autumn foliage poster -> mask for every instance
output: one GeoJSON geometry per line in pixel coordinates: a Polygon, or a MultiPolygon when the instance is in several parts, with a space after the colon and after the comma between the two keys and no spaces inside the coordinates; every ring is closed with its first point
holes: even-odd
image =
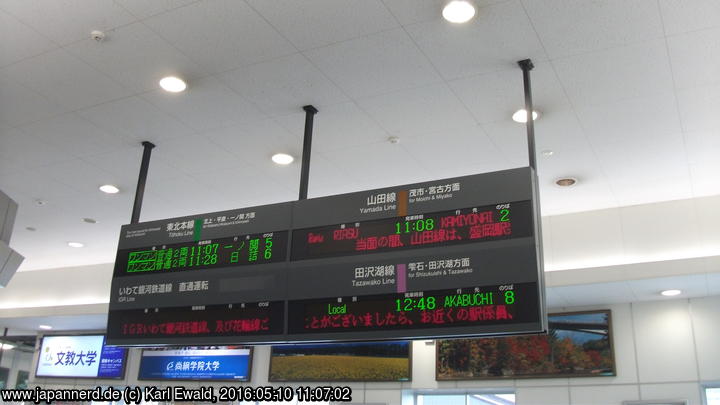
{"type": "Polygon", "coordinates": [[[549,335],[470,339],[438,340],[436,346],[437,353],[436,372],[437,380],[550,377],[615,376],[615,366],[612,344],[610,311],[591,311],[549,315],[549,335]]]}

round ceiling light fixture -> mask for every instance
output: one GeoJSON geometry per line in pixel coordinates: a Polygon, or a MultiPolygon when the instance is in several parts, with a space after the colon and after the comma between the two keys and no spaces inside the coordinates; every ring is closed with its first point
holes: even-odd
{"type": "Polygon", "coordinates": [[[274,155],[271,158],[273,162],[279,165],[287,165],[293,162],[295,158],[291,155],[284,153],[278,153],[274,155]]]}
{"type": "Polygon", "coordinates": [[[669,297],[674,296],[676,296],[682,294],[682,291],[678,289],[668,289],[670,290],[665,290],[661,292],[661,295],[669,297]]]}
{"type": "Polygon", "coordinates": [[[554,151],[549,149],[546,149],[541,152],[543,156],[548,157],[550,157],[554,155],[554,151]]]}
{"type": "Polygon", "coordinates": [[[79,242],[74,242],[70,241],[72,242],[67,242],[67,244],[69,247],[76,248],[80,248],[84,247],[84,244],[79,242]]]}
{"type": "Polygon", "coordinates": [[[452,0],[446,4],[442,11],[442,15],[447,21],[458,24],[465,23],[474,17],[476,12],[474,6],[469,1],[463,0],[452,0]]]}
{"type": "Polygon", "coordinates": [[[555,181],[555,185],[562,187],[571,187],[577,184],[578,180],[576,178],[572,177],[567,177],[563,178],[560,178],[555,181]]]}
{"type": "Polygon", "coordinates": [[[48,325],[39,325],[39,329],[44,330],[51,330],[52,328],[52,326],[48,325]]]}
{"type": "Polygon", "coordinates": [[[178,93],[184,91],[187,87],[186,82],[179,78],[174,76],[169,76],[160,80],[159,84],[161,88],[168,92],[174,93],[178,93]]]}
{"type": "Polygon", "coordinates": [[[119,192],[120,191],[118,187],[115,186],[110,184],[106,184],[99,187],[99,190],[105,193],[110,194],[115,194],[119,192]]]}
{"type": "MultiPolygon", "coordinates": [[[[512,115],[513,122],[514,121],[520,123],[526,123],[527,121],[527,113],[525,109],[521,109],[517,111],[512,115]]],[[[536,119],[540,116],[537,110],[533,110],[533,121],[538,120],[536,119]]]]}

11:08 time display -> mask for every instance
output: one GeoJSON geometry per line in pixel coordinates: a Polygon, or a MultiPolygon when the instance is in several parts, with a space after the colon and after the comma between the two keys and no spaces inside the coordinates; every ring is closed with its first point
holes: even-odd
{"type": "Polygon", "coordinates": [[[435,228],[435,221],[432,217],[427,219],[420,219],[413,221],[408,221],[398,222],[395,224],[396,228],[396,234],[415,232],[430,231],[435,228]]]}

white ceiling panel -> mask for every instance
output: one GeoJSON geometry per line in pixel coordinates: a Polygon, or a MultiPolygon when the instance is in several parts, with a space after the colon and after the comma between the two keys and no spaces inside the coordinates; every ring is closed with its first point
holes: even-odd
{"type": "Polygon", "coordinates": [[[613,191],[617,197],[617,201],[620,206],[645,204],[650,201],[668,201],[693,198],[696,194],[694,192],[689,171],[686,169],[678,169],[675,173],[667,174],[660,180],[654,176],[646,179],[641,176],[637,176],[633,180],[621,179],[614,179],[610,180],[613,191]]]}
{"type": "Polygon", "coordinates": [[[230,151],[213,143],[206,137],[198,135],[187,139],[176,139],[163,142],[161,146],[153,150],[153,154],[161,158],[166,162],[173,167],[178,168],[181,172],[190,174],[203,171],[227,169],[241,169],[244,165],[241,161],[236,158],[230,151]]]}
{"type": "Polygon", "coordinates": [[[607,105],[582,107],[576,110],[582,126],[589,140],[594,144],[604,145],[611,143],[620,143],[643,147],[648,144],[653,143],[670,135],[678,135],[682,130],[675,97],[671,92],[662,95],[618,101],[607,105]]]}
{"type": "Polygon", "coordinates": [[[50,165],[43,168],[44,173],[47,173],[48,178],[63,184],[70,184],[71,188],[85,194],[102,194],[98,189],[101,185],[112,183],[114,176],[109,172],[105,171],[94,165],[79,159],[69,161],[50,165]]]}
{"type": "Polygon", "coordinates": [[[348,101],[344,93],[305,58],[302,54],[297,53],[292,55],[245,67],[228,72],[220,76],[221,80],[244,97],[251,100],[265,113],[271,116],[286,115],[296,112],[300,106],[311,104],[317,108],[348,101]]]}
{"type": "Polygon", "coordinates": [[[434,177],[420,165],[419,161],[398,145],[388,143],[376,144],[348,147],[344,153],[340,154],[324,155],[328,161],[346,170],[350,178],[355,181],[362,189],[379,188],[389,186],[430,180],[434,177]]]}
{"type": "Polygon", "coordinates": [[[8,77],[28,87],[52,101],[70,110],[85,108],[91,106],[130,95],[131,91],[123,87],[105,75],[73,56],[63,49],[48,52],[35,57],[29,58],[5,68],[8,77]]]}
{"type": "MultiPolygon", "coordinates": [[[[522,72],[519,68],[514,68],[451,81],[450,85],[453,90],[473,114],[479,123],[507,120],[519,109],[524,108],[524,98],[522,72]]],[[[555,111],[568,106],[569,103],[562,87],[558,81],[552,68],[548,63],[538,64],[532,72],[533,94],[534,109],[538,111],[555,111]]]]}
{"type": "MultiPolygon", "coordinates": [[[[720,131],[703,131],[699,132],[687,132],[683,134],[684,142],[689,164],[695,164],[720,163],[720,131]]],[[[718,181],[720,184],[720,177],[718,181]]]]}
{"type": "Polygon", "coordinates": [[[638,300],[658,300],[666,298],[659,294],[662,291],[672,289],[678,289],[682,291],[682,298],[689,298],[707,296],[708,292],[707,279],[705,274],[683,276],[638,280],[631,280],[626,282],[628,286],[632,289],[633,293],[638,300]]]}
{"type": "Polygon", "coordinates": [[[659,137],[663,142],[653,142],[651,138],[644,142],[621,142],[608,143],[592,142],[601,165],[607,174],[614,179],[625,179],[634,182],[634,177],[628,175],[638,176],[644,180],[651,179],[660,180],[664,177],[685,171],[687,174],[687,160],[682,135],[678,133],[659,137]]]}
{"type": "Polygon", "coordinates": [[[248,0],[248,3],[299,49],[306,50],[398,27],[398,23],[380,0],[367,0],[360,2],[349,0],[307,0],[300,2],[293,0],[278,0],[274,1],[256,0],[248,0]]]}
{"type": "Polygon", "coordinates": [[[207,186],[220,205],[216,206],[216,210],[227,210],[274,203],[297,199],[297,190],[291,190],[269,178],[266,174],[249,167],[245,166],[231,171],[212,171],[195,173],[192,177],[207,186]]]}
{"type": "Polygon", "coordinates": [[[115,2],[137,17],[143,19],[175,9],[198,1],[199,0],[155,0],[151,1],[143,0],[115,0],[115,2]]]}
{"type": "Polygon", "coordinates": [[[511,167],[519,167],[529,165],[528,157],[527,134],[525,125],[517,123],[511,120],[505,120],[482,124],[483,129],[506,160],[507,164],[511,167]]]}
{"type": "Polygon", "coordinates": [[[697,88],[678,90],[677,93],[678,105],[684,132],[690,132],[709,131],[710,134],[717,134],[720,129],[720,114],[716,114],[720,109],[720,85],[706,86],[697,88]]]}
{"type": "MultiPolygon", "coordinates": [[[[544,216],[558,215],[562,214],[604,209],[618,206],[617,200],[607,180],[600,175],[588,177],[579,178],[579,182],[574,186],[570,188],[560,187],[554,184],[555,178],[546,178],[542,176],[542,167],[541,169],[540,188],[541,211],[544,216]]],[[[559,264],[557,259],[553,257],[554,264],[559,264]]]]}
{"type": "Polygon", "coordinates": [[[70,113],[39,121],[20,127],[25,133],[60,150],[65,154],[79,157],[96,154],[110,152],[124,145],[134,144],[131,140],[109,133],[74,113],[70,113]]]}
{"type": "Polygon", "coordinates": [[[234,156],[238,161],[251,166],[255,166],[269,162],[272,155],[279,152],[291,154],[299,161],[302,148],[302,139],[298,136],[294,136],[274,120],[267,119],[260,121],[228,127],[204,133],[204,137],[216,145],[234,156]]]}
{"type": "Polygon", "coordinates": [[[507,166],[506,160],[480,126],[472,125],[472,126],[437,132],[416,137],[402,138],[399,146],[408,151],[410,155],[418,157],[420,164],[437,178],[444,178],[468,175],[494,171],[507,166]]]}
{"type": "Polygon", "coordinates": [[[538,172],[540,179],[552,184],[559,178],[570,177],[577,178],[580,182],[591,181],[600,181],[602,182],[607,180],[603,172],[598,170],[597,167],[599,162],[593,150],[587,146],[575,149],[566,149],[554,153],[550,156],[546,156],[540,153],[537,154],[538,166],[538,172]]]}
{"type": "MultiPolygon", "coordinates": [[[[534,125],[535,131],[535,137],[536,153],[538,157],[544,156],[542,152],[551,151],[554,156],[561,157],[572,154],[583,149],[589,150],[591,146],[574,110],[558,108],[560,109],[553,109],[545,113],[541,113],[541,118],[535,121],[534,125]]],[[[526,132],[524,124],[516,124],[519,126],[526,132]]]]}
{"type": "Polygon", "coordinates": [[[654,40],[639,44],[584,54],[552,61],[560,80],[567,92],[571,102],[577,107],[581,108],[597,104],[611,103],[625,99],[638,98],[672,91],[672,77],[664,40],[654,40]]]}
{"type": "Polygon", "coordinates": [[[430,132],[449,131],[454,128],[471,126],[475,124],[475,120],[465,107],[444,83],[430,86],[405,90],[373,97],[358,99],[358,105],[374,119],[391,135],[400,136],[415,136],[430,132]]]}
{"type": "Polygon", "coordinates": [[[257,107],[214,77],[206,77],[191,83],[185,92],[174,94],[159,89],[140,96],[196,131],[204,131],[250,121],[259,120],[265,117],[257,107]]]}
{"type": "Polygon", "coordinates": [[[159,80],[167,76],[178,76],[191,83],[205,74],[201,67],[151,30],[141,23],[134,23],[109,32],[105,40],[99,43],[92,39],[88,38],[66,47],[68,51],[111,78],[135,92],[140,92],[158,89],[159,80]]]}
{"type": "MultiPolygon", "coordinates": [[[[83,160],[109,173],[113,174],[113,177],[107,181],[119,187],[122,193],[129,193],[134,195],[135,189],[137,182],[143,150],[143,147],[139,144],[126,146],[117,149],[112,152],[83,157],[83,160]]],[[[169,164],[163,156],[162,147],[156,147],[151,154],[151,162],[149,166],[148,183],[156,181],[160,181],[177,177],[185,173],[181,172],[178,168],[169,164]]],[[[149,185],[147,189],[152,189],[149,185]]]]}
{"type": "Polygon", "coordinates": [[[150,141],[158,144],[165,140],[177,137],[187,136],[194,133],[191,129],[176,119],[142,98],[134,96],[79,111],[78,114],[103,129],[114,134],[138,141],[150,141]]]}
{"type": "Polygon", "coordinates": [[[0,88],[2,88],[0,95],[0,121],[6,125],[20,125],[57,115],[68,110],[68,108],[54,103],[31,89],[16,82],[10,79],[5,70],[0,70],[0,88]]]}
{"type": "Polygon", "coordinates": [[[73,156],[63,152],[64,151],[35,137],[19,129],[3,130],[0,140],[0,156],[10,159],[20,157],[22,162],[22,166],[26,168],[32,168],[72,160],[73,156]]]}
{"type": "Polygon", "coordinates": [[[717,161],[713,162],[690,164],[690,173],[692,184],[693,195],[696,197],[707,196],[711,196],[720,194],[720,180],[717,175],[720,171],[720,163],[717,161]]]}
{"type": "Polygon", "coordinates": [[[438,20],[406,26],[408,32],[445,79],[452,79],[500,70],[511,69],[519,60],[531,58],[536,62],[548,59],[540,43],[519,0],[512,0],[482,8],[471,21],[463,25],[450,24],[443,20],[438,20]]]}
{"type": "Polygon", "coordinates": [[[144,23],[174,45],[185,54],[208,69],[212,74],[230,70],[242,66],[268,60],[293,53],[297,50],[249,6],[244,1],[224,0],[204,0],[146,19],[144,23]]]}
{"type": "MultiPolygon", "coordinates": [[[[312,151],[328,152],[340,150],[346,147],[374,143],[386,142],[389,134],[383,129],[365,112],[354,103],[344,103],[325,107],[319,109],[319,113],[314,118],[312,151]]],[[[305,112],[275,118],[275,120],[286,129],[288,133],[293,134],[297,137],[298,150],[301,146],[304,130],[305,112]]]]}
{"type": "Polygon", "coordinates": [[[720,70],[720,28],[714,28],[685,34],[668,38],[668,46],[676,87],[680,89],[694,87],[720,84],[720,78],[718,74],[720,70]]]}
{"type": "Polygon", "coordinates": [[[397,90],[416,87],[439,81],[440,78],[432,66],[403,29],[395,29],[304,52],[312,62],[351,97],[360,97],[391,92],[397,90]]]}
{"type": "Polygon", "coordinates": [[[701,29],[720,26],[720,2],[713,0],[693,0],[690,2],[686,0],[659,0],[663,18],[666,33],[669,35],[699,30],[701,29]]]}
{"type": "MultiPolygon", "coordinates": [[[[309,198],[360,191],[361,187],[354,181],[348,173],[353,170],[345,164],[339,164],[332,162],[322,154],[317,152],[313,152],[311,162],[308,189],[308,196],[309,198]]],[[[292,193],[289,200],[297,199],[299,191],[299,175],[295,177],[296,183],[291,189],[292,193]]]]}
{"type": "MultiPolygon", "coordinates": [[[[415,23],[438,19],[442,18],[441,14],[443,7],[446,2],[442,0],[382,0],[399,22],[403,25],[407,25],[415,23]]],[[[479,13],[483,12],[484,7],[508,0],[478,0],[473,2],[479,13]]]]}
{"type": "Polygon", "coordinates": [[[550,58],[558,58],[593,51],[621,46],[663,36],[662,18],[656,0],[637,0],[629,2],[625,0],[606,0],[585,2],[574,0],[524,0],[523,4],[550,58]]]}
{"type": "MultiPolygon", "coordinates": [[[[221,210],[228,207],[228,203],[222,198],[222,194],[207,185],[202,181],[188,175],[183,175],[176,178],[155,182],[151,189],[149,183],[146,193],[153,193],[159,196],[167,202],[168,206],[172,207],[172,211],[179,216],[198,214],[198,207],[203,207],[202,212],[212,212],[221,210]]],[[[161,217],[150,217],[149,212],[144,221],[166,218],[167,213],[155,211],[162,215],[161,217]]]]}
{"type": "MultiPolygon", "coordinates": [[[[153,219],[297,198],[305,104],[316,105],[310,195],[317,196],[527,165],[526,127],[511,121],[510,115],[523,105],[520,59],[532,58],[534,101],[542,117],[535,123],[542,211],[549,215],[720,194],[720,85],[716,72],[720,67],[720,7],[715,0],[594,0],[476,0],[477,16],[466,25],[451,24],[440,17],[441,0],[370,0],[352,5],[348,0],[275,1],[191,0],[99,0],[88,4],[80,0],[0,0],[0,184],[22,203],[18,237],[31,253],[30,266],[55,266],[113,260],[118,225],[128,221],[144,140],[154,141],[143,219],[153,219]],[[183,76],[190,84],[186,93],[170,95],[157,89],[157,80],[168,73],[183,76]],[[269,156],[283,150],[298,159],[286,168],[273,164],[269,156]],[[70,234],[83,238],[92,246],[69,252],[65,243],[70,234]],[[580,184],[568,190],[554,186],[556,176],[577,176],[580,184]],[[115,197],[97,191],[100,182],[116,183],[123,190],[115,197]],[[92,29],[106,30],[107,38],[100,44],[88,38],[92,29]],[[82,216],[96,216],[102,221],[95,228],[77,220],[82,216]],[[35,198],[48,198],[49,206],[35,207],[35,198]],[[42,223],[42,230],[32,234],[23,228],[42,223]],[[400,136],[399,145],[388,143],[389,136],[400,136]]],[[[695,237],[665,244],[696,252],[714,241],[712,220],[695,237]]],[[[637,261],[658,249],[640,244],[637,261]]],[[[560,267],[583,258],[558,255],[560,267]]],[[[558,293],[558,302],[572,302],[558,293]]]]}
{"type": "Polygon", "coordinates": [[[36,31],[0,9],[0,38],[4,38],[0,43],[0,66],[5,66],[21,60],[50,50],[58,46],[57,45],[36,31]]]}
{"type": "Polygon", "coordinates": [[[94,0],[89,2],[84,0],[39,0],[35,1],[15,0],[3,0],[0,7],[60,45],[65,45],[89,37],[91,31],[96,30],[106,31],[133,22],[135,18],[112,0],[94,0]]]}
{"type": "Polygon", "coordinates": [[[38,200],[45,201],[48,205],[52,204],[54,199],[74,194],[79,192],[69,184],[52,179],[49,176],[52,171],[49,166],[42,166],[23,171],[22,174],[13,173],[0,175],[0,190],[2,190],[14,199],[26,198],[26,202],[30,198],[34,203],[38,200]]]}

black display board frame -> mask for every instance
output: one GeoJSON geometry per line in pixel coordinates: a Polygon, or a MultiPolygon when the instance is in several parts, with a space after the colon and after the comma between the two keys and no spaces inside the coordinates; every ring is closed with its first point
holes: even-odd
{"type": "MultiPolygon", "coordinates": [[[[264,235],[288,230],[285,260],[234,267],[230,265],[202,270],[176,271],[181,260],[199,260],[195,253],[174,252],[166,273],[158,256],[156,270],[125,275],[122,260],[117,261],[113,279],[108,325],[108,342],[124,346],[168,345],[173,346],[286,343],[479,336],[544,333],[547,329],[537,176],[532,168],[517,168],[498,172],[444,179],[333,196],[127,225],[121,229],[118,259],[128,258],[126,250],[159,251],[174,243],[192,242],[206,246],[216,239],[235,236],[238,246],[237,236],[258,234],[254,245],[273,244],[264,235]],[[360,226],[364,223],[392,218],[409,221],[421,220],[424,214],[452,210],[462,211],[485,206],[495,206],[492,222],[497,225],[500,209],[524,201],[529,202],[525,221],[531,235],[468,243],[433,243],[413,249],[292,259],[294,239],[299,231],[317,227],[360,226]],[[426,291],[457,288],[457,295],[471,295],[488,286],[495,286],[494,301],[502,299],[502,292],[522,283],[531,283],[535,293],[524,304],[533,315],[528,321],[483,323],[485,319],[471,318],[477,323],[435,324],[427,323],[427,327],[385,329],[368,324],[365,330],[325,330],[299,334],[297,325],[290,330],[290,314],[297,321],[299,315],[305,319],[303,328],[310,329],[319,307],[304,306],[307,300],[327,299],[327,315],[354,316],[355,328],[361,313],[350,314],[366,296],[384,295],[385,311],[374,315],[392,317],[390,306],[402,299],[417,300],[426,291]],[[411,280],[407,268],[401,277],[399,267],[393,269],[388,285],[355,283],[358,268],[381,265],[408,267],[412,260],[429,263],[460,258],[469,262],[464,274],[419,276],[411,280]],[[330,303],[337,303],[346,308],[335,310],[330,303]]],[[[397,233],[411,225],[397,223],[397,233]]],[[[407,314],[417,315],[430,309],[423,308],[407,314]]]]}

